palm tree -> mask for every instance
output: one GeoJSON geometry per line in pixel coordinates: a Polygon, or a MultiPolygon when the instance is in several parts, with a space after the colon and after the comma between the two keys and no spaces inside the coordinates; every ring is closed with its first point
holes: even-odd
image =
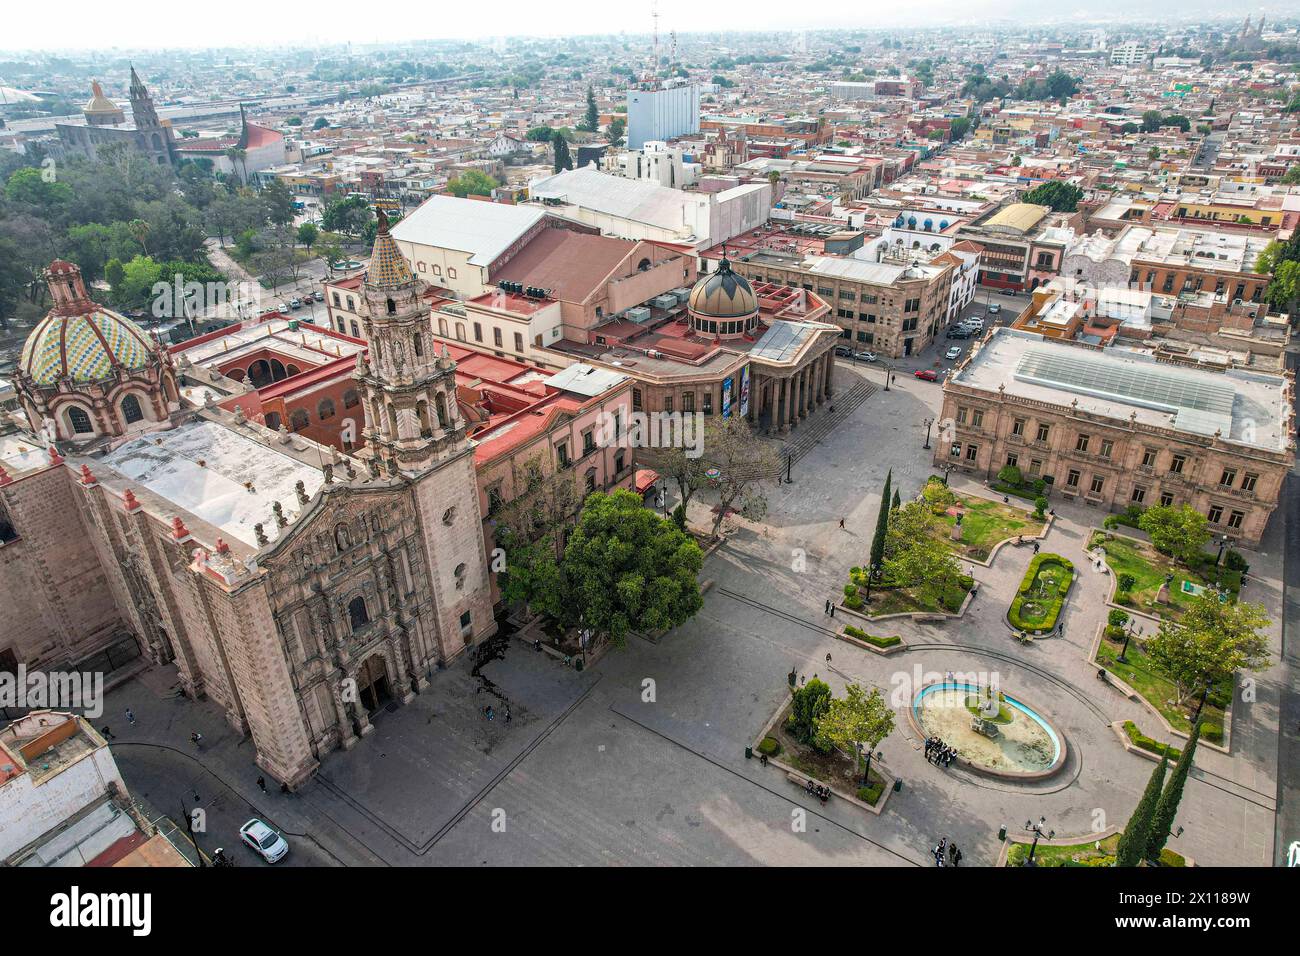
{"type": "Polygon", "coordinates": [[[150,225],[146,220],[136,218],[131,220],[128,224],[128,228],[133,238],[141,245],[144,255],[148,257],[149,253],[146,241],[151,229],[150,225]]]}

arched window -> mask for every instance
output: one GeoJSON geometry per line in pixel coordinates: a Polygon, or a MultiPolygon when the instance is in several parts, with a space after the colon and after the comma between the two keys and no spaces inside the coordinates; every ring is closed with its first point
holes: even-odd
{"type": "Polygon", "coordinates": [[[444,428],[448,427],[448,414],[445,395],[441,392],[438,392],[435,397],[436,413],[440,426],[444,428]]]}
{"type": "Polygon", "coordinates": [[[424,401],[419,401],[416,405],[416,411],[420,426],[420,431],[421,437],[426,438],[432,437],[432,431],[429,418],[428,402],[424,401]]]}
{"type": "Polygon", "coordinates": [[[3,503],[4,502],[0,502],[0,544],[4,544],[18,539],[18,535],[15,528],[3,503]]]}
{"type": "Polygon", "coordinates": [[[139,400],[134,394],[128,394],[123,400],[121,404],[121,410],[126,424],[132,424],[143,420],[144,416],[139,400]]]}
{"type": "Polygon", "coordinates": [[[348,612],[351,629],[355,632],[369,623],[369,616],[364,598],[358,596],[351,601],[348,606],[348,612]]]}
{"type": "Polygon", "coordinates": [[[643,258],[638,264],[638,271],[643,272],[647,271],[651,267],[651,262],[649,258],[643,258]]]}
{"type": "Polygon", "coordinates": [[[267,412],[265,415],[265,426],[271,430],[278,430],[281,423],[281,416],[276,412],[267,412]]]}
{"type": "Polygon", "coordinates": [[[422,335],[419,333],[415,333],[413,340],[413,346],[415,357],[423,357],[424,353],[422,335]]]}
{"type": "Polygon", "coordinates": [[[360,397],[358,391],[351,389],[344,393],[343,398],[343,404],[345,409],[355,407],[360,404],[360,397]]]}
{"type": "Polygon", "coordinates": [[[280,381],[287,377],[287,372],[283,363],[276,359],[272,359],[270,364],[272,377],[273,381],[280,381]]]}
{"type": "Polygon", "coordinates": [[[354,319],[350,324],[351,334],[353,338],[361,338],[359,327],[357,322],[354,319]]]}
{"type": "Polygon", "coordinates": [[[391,297],[386,299],[386,305],[387,313],[391,315],[395,314],[396,310],[396,305],[394,300],[391,297]]]}
{"type": "Polygon", "coordinates": [[[303,409],[298,409],[292,412],[290,419],[290,430],[297,432],[306,429],[310,423],[309,413],[303,409]]]}
{"type": "Polygon", "coordinates": [[[72,406],[68,411],[67,416],[69,424],[74,434],[89,434],[95,432],[89,416],[86,411],[78,407],[72,406]]]}
{"type": "Polygon", "coordinates": [[[448,336],[448,325],[447,320],[443,318],[439,318],[438,323],[439,335],[445,338],[448,336]]]}
{"type": "Polygon", "coordinates": [[[335,415],[335,406],[333,401],[328,398],[324,398],[318,404],[318,416],[321,421],[327,420],[335,415]]]}

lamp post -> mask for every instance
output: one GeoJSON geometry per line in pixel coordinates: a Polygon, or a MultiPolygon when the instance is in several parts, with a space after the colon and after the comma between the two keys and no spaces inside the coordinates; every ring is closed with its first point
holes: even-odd
{"type": "Polygon", "coordinates": [[[1128,664],[1126,654],[1129,643],[1135,632],[1135,622],[1130,618],[1125,629],[1125,641],[1120,653],[1117,657],[1117,662],[1128,664]]]}
{"type": "MultiPolygon", "coordinates": [[[[864,761],[864,766],[863,787],[869,786],[869,778],[871,762],[873,754],[870,748],[864,748],[860,742],[858,746],[859,755],[864,761]]],[[[874,756],[878,759],[883,759],[883,751],[875,751],[874,756]]]]}
{"type": "Polygon", "coordinates": [[[864,599],[865,603],[869,603],[871,595],[871,588],[873,580],[878,572],[879,566],[876,564],[869,564],[867,571],[867,587],[866,594],[864,599]]]}
{"type": "Polygon", "coordinates": [[[1196,710],[1191,722],[1194,725],[1200,719],[1203,708],[1207,700],[1211,684],[1210,676],[1208,673],[1204,675],[1204,684],[1196,710]]]}
{"type": "Polygon", "coordinates": [[[926,418],[924,422],[926,429],[926,433],[925,442],[923,447],[926,449],[931,449],[930,440],[931,430],[934,420],[931,418],[926,418]]]}
{"type": "MultiPolygon", "coordinates": [[[[1047,822],[1045,816],[1036,822],[1028,821],[1025,825],[1025,831],[1034,833],[1034,836],[1029,856],[1025,864],[1028,868],[1035,866],[1035,854],[1037,843],[1042,836],[1047,822]]],[[[1051,840],[1054,836],[1054,830],[1047,830],[1047,838],[1051,840]]]]}

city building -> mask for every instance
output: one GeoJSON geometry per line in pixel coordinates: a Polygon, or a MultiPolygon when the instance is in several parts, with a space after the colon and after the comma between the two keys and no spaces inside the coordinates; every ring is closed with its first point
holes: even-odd
{"type": "Polygon", "coordinates": [[[1150,353],[1117,347],[1103,349],[1014,329],[995,328],[945,381],[942,420],[952,422],[954,438],[937,446],[933,462],[988,480],[1011,464],[1029,478],[1042,478],[1056,494],[1107,510],[1158,505],[1189,505],[1206,516],[1213,532],[1248,547],[1258,546],[1295,455],[1294,377],[1239,369],[1215,370],[1163,360],[1150,353]]]}
{"type": "Polygon", "coordinates": [[[84,123],[57,122],[55,128],[60,145],[65,155],[95,160],[102,149],[118,143],[143,154],[158,165],[173,165],[177,162],[176,143],[170,121],[160,120],[148,90],[132,66],[129,95],[133,122],[127,124],[123,110],[104,96],[97,82],[92,85],[93,94],[83,111],[84,123]]]}
{"type": "Polygon", "coordinates": [[[633,87],[627,91],[627,147],[639,151],[647,142],[667,140],[700,132],[700,86],[691,82],[678,85],[655,85],[648,89],[633,87]]]}

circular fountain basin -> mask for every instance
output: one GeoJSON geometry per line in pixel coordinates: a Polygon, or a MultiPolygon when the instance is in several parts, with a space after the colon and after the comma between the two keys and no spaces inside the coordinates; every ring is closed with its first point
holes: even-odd
{"type": "Polygon", "coordinates": [[[923,739],[936,735],[958,750],[957,762],[979,773],[1006,779],[1032,780],[1045,778],[1057,772],[1064,764],[1068,750],[1063,736],[1041,715],[1023,702],[1003,693],[1001,704],[1010,721],[992,723],[998,734],[989,738],[971,727],[973,715],[966,704],[988,690],[968,683],[945,681],[927,685],[916,694],[908,713],[911,724],[923,739]]]}

